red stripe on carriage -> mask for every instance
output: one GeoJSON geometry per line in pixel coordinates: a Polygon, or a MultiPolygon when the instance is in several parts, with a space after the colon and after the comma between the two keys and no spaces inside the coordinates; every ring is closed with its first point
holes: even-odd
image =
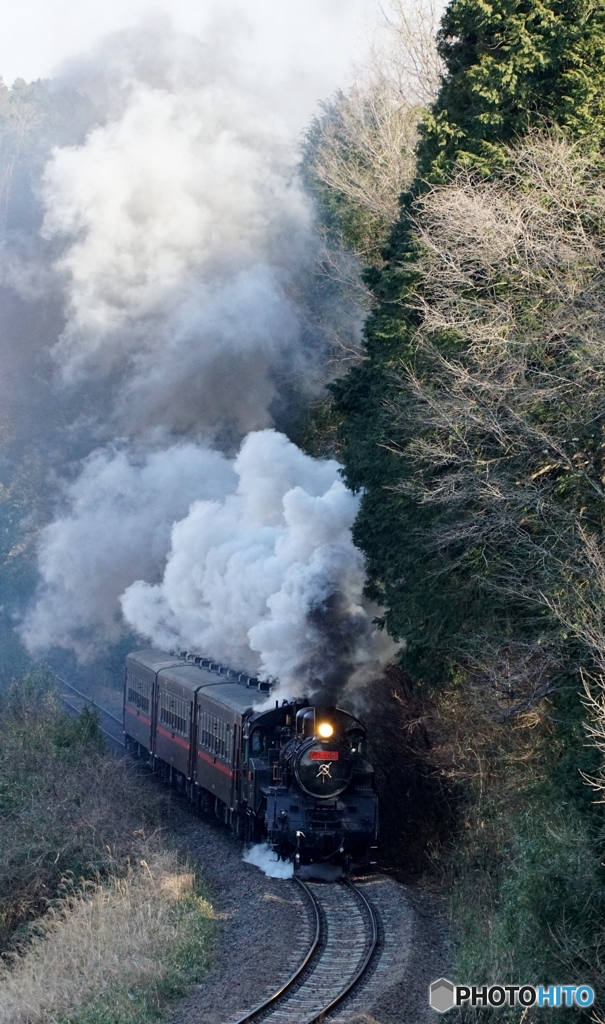
{"type": "Polygon", "coordinates": [[[151,720],[146,716],[140,712],[137,712],[135,709],[125,705],[125,711],[142,721],[147,725],[151,726],[151,720]]]}
{"type": "Polygon", "coordinates": [[[234,772],[226,766],[217,761],[211,756],[202,751],[198,750],[198,757],[225,774],[229,775],[230,779],[234,777],[234,772]]]}
{"type": "Polygon", "coordinates": [[[188,741],[179,737],[174,735],[163,727],[159,725],[157,727],[157,732],[171,741],[176,743],[185,749],[189,750],[190,745],[188,741]]]}

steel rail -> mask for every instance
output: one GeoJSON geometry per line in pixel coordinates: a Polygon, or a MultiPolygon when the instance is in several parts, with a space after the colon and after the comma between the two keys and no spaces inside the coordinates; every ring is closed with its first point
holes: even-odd
{"type": "MultiPolygon", "coordinates": [[[[95,707],[102,711],[121,725],[123,723],[105,709],[96,704],[93,700],[80,693],[68,683],[63,680],[59,680],[63,683],[68,686],[85,699],[89,701],[95,707]]],[[[125,748],[125,743],[114,735],[98,725],[99,730],[113,742],[125,748]]],[[[59,699],[70,709],[79,715],[82,709],[75,706],[62,694],[58,694],[59,699]]]]}
{"type": "Polygon", "coordinates": [[[312,941],[304,958],[295,971],[282,985],[279,989],[263,1002],[238,1019],[234,1024],[247,1024],[272,1007],[274,1003],[290,990],[301,977],[320,943],[322,930],[319,903],[306,883],[295,877],[293,879],[306,894],[311,903],[315,928],[312,941]]]}
{"type": "Polygon", "coordinates": [[[64,685],[68,687],[85,700],[92,704],[102,712],[121,726],[123,726],[122,720],[97,703],[94,699],[78,690],[75,686],[56,674],[55,677],[64,685]]]}
{"type": "MultiPolygon", "coordinates": [[[[319,902],[308,886],[298,878],[293,878],[311,899],[315,915],[315,937],[304,959],[292,976],[275,992],[266,1000],[239,1018],[232,1024],[249,1024],[273,1010],[277,1001],[286,996],[283,1006],[277,1008],[284,1021],[290,1018],[288,1011],[288,994],[294,986],[295,992],[294,997],[308,985],[312,986],[314,973],[318,964],[322,963],[321,956],[315,963],[307,979],[302,982],[302,988],[295,986],[301,979],[318,946],[325,943],[319,902]]],[[[357,886],[348,880],[344,883],[355,895],[365,911],[366,922],[369,922],[369,935],[364,954],[351,980],[320,1010],[310,1017],[298,1016],[293,1008],[292,1022],[296,1019],[296,1024],[320,1024],[343,1001],[348,997],[361,980],[368,970],[376,952],[379,942],[379,932],[376,912],[370,901],[357,886]]]]}
{"type": "Polygon", "coordinates": [[[318,1013],[306,1020],[303,1024],[319,1024],[324,1021],[325,1017],[335,1009],[351,992],[361,979],[368,969],[376,951],[378,944],[379,936],[377,915],[373,906],[360,889],[347,879],[344,884],[353,891],[363,904],[369,917],[371,934],[367,950],[354,976],[344,989],[328,1004],[318,1013]]]}

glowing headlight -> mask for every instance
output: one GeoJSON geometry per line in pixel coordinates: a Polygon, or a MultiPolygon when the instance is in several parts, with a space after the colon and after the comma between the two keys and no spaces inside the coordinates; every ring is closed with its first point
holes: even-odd
{"type": "Polygon", "coordinates": [[[319,736],[326,739],[332,736],[334,731],[332,725],[326,722],[327,723],[321,723],[318,727],[318,732],[319,736]]]}

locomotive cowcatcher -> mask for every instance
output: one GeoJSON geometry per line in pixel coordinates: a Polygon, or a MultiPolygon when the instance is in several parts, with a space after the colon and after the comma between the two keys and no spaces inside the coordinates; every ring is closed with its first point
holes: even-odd
{"type": "Polygon", "coordinates": [[[266,838],[281,858],[293,860],[296,866],[325,861],[347,868],[369,865],[377,846],[378,810],[372,768],[365,757],[366,730],[356,717],[336,707],[323,707],[306,700],[283,701],[268,710],[254,710],[254,699],[268,703],[268,685],[199,656],[151,649],[130,654],[126,660],[124,699],[124,731],[127,748],[148,757],[204,812],[216,814],[248,843],[266,838]]]}

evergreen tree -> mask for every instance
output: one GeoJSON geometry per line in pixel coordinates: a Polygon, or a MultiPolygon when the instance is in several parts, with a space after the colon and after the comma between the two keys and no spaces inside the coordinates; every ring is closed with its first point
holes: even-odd
{"type": "Polygon", "coordinates": [[[605,5],[597,0],[499,0],[489,3],[482,0],[455,0],[444,14],[438,47],[448,72],[437,100],[424,126],[424,141],[420,151],[420,175],[436,180],[446,175],[454,162],[478,166],[489,172],[502,157],[502,147],[534,126],[557,125],[575,137],[586,137],[599,146],[605,134],[605,5]]]}
{"type": "Polygon", "coordinates": [[[448,778],[460,780],[466,795],[451,865],[458,905],[460,973],[478,977],[545,978],[588,971],[600,998],[605,983],[598,950],[603,947],[603,817],[585,780],[605,792],[605,769],[598,763],[605,750],[605,543],[605,438],[603,333],[605,225],[604,131],[605,0],[452,0],[443,20],[439,45],[446,67],[442,90],[422,126],[417,177],[403,200],[385,255],[386,263],[365,273],[377,303],[366,325],[366,358],[332,386],[342,436],[346,481],[364,492],[354,538],[367,557],[370,594],[384,605],[389,632],[406,640],[405,658],[417,683],[418,712],[448,778]],[[579,666],[592,678],[592,749],[587,748],[579,666]]]}
{"type": "MultiPolygon", "coordinates": [[[[386,625],[395,636],[407,639],[407,661],[425,674],[464,636],[491,621],[506,629],[512,617],[522,622],[527,613],[511,599],[504,603],[482,584],[483,572],[459,550],[436,550],[428,543],[434,511],[411,497],[409,485],[418,469],[399,454],[406,443],[405,424],[399,423],[395,437],[392,408],[399,401],[401,361],[418,367],[417,330],[419,322],[417,252],[412,222],[413,204],[429,182],[447,181],[455,167],[469,166],[485,177],[498,172],[506,162],[506,146],[535,127],[556,127],[598,149],[603,145],[605,129],[605,3],[586,0],[572,3],[567,0],[453,0],[444,16],[438,45],[447,70],[440,93],[422,128],[417,179],[402,199],[401,214],[391,234],[384,268],[368,270],[367,279],[377,303],[364,331],[367,358],[332,386],[341,426],[346,479],[351,487],[365,490],[354,538],[367,556],[370,595],[386,606],[386,625]]],[[[442,349],[452,352],[465,343],[459,334],[440,338],[442,349]]]]}

